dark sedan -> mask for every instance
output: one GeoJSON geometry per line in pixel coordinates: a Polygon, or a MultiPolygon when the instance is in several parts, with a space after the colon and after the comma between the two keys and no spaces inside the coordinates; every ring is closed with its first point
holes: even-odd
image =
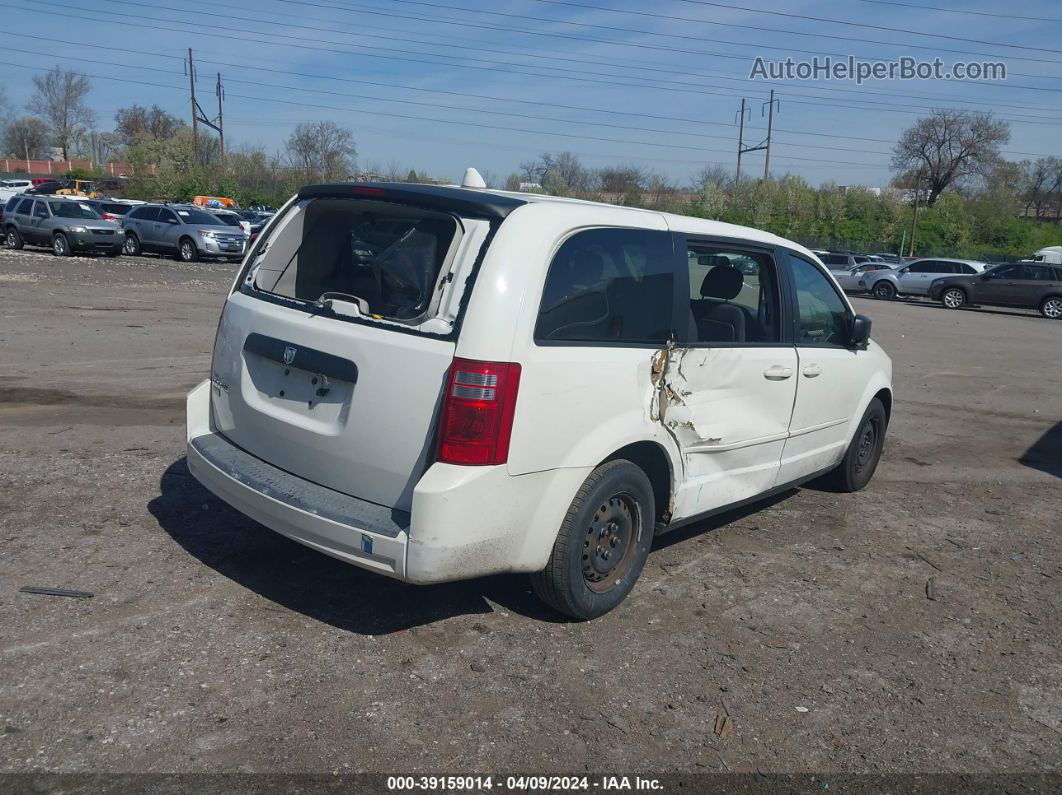
{"type": "Polygon", "coordinates": [[[932,282],[928,294],[931,300],[939,300],[945,308],[956,309],[970,305],[986,305],[1038,309],[1043,316],[1050,319],[1062,319],[1062,266],[1025,262],[1000,265],[980,274],[951,276],[937,279],[932,282]]]}

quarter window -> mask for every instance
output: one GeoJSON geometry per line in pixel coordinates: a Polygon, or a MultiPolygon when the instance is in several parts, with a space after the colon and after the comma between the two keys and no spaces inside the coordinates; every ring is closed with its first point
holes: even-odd
{"type": "Polygon", "coordinates": [[[689,271],[690,303],[689,333],[691,342],[709,343],[718,346],[752,343],[777,343],[782,338],[779,319],[780,294],[773,257],[767,253],[689,240],[687,244],[687,258],[689,271]]]}
{"type": "Polygon", "coordinates": [[[813,264],[798,257],[790,256],[797,306],[797,327],[796,344],[807,346],[846,346],[849,335],[849,311],[847,305],[823,273],[813,264]]]}
{"type": "Polygon", "coordinates": [[[577,233],[563,243],[552,261],[543,291],[534,339],[541,341],[619,342],[663,344],[672,335],[675,297],[674,253],[671,235],[665,232],[629,229],[595,229],[577,233]]]}

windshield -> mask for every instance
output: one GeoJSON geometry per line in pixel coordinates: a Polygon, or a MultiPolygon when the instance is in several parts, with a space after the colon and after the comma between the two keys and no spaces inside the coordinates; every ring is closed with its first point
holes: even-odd
{"type": "Polygon", "coordinates": [[[77,218],[95,220],[100,220],[100,216],[87,204],[76,202],[49,202],[53,216],[65,218],[77,218]]]}
{"type": "Polygon", "coordinates": [[[398,320],[414,320],[429,311],[440,273],[460,228],[454,218],[444,214],[380,202],[346,199],[318,199],[304,203],[297,216],[274,233],[252,273],[252,284],[258,289],[309,302],[318,302],[327,293],[339,293],[365,302],[368,313],[398,320]]]}
{"type": "Polygon", "coordinates": [[[198,209],[190,208],[172,208],[178,215],[184,223],[200,225],[225,225],[215,215],[198,209]]]}

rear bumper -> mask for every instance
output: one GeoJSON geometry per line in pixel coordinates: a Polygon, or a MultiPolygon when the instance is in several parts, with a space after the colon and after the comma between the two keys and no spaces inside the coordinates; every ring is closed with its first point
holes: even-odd
{"type": "Polygon", "coordinates": [[[510,476],[504,467],[465,467],[437,464],[430,467],[415,487],[411,511],[407,514],[330,490],[286,472],[234,446],[210,426],[210,382],[203,382],[188,395],[187,464],[190,472],[203,486],[248,517],[291,539],[362,568],[413,583],[443,582],[505,572],[533,572],[544,568],[565,512],[591,468],[560,469],[517,476],[510,476]]]}

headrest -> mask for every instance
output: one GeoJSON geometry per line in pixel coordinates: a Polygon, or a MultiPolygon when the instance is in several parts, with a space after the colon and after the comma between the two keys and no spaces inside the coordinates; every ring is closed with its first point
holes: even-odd
{"type": "Polygon", "coordinates": [[[600,281],[604,274],[605,262],[603,255],[599,252],[591,249],[582,249],[575,254],[571,262],[572,275],[575,282],[586,285],[591,285],[600,281]]]}
{"type": "Polygon", "coordinates": [[[716,254],[710,254],[706,255],[700,255],[698,258],[698,264],[702,266],[715,267],[728,267],[732,264],[728,256],[716,254]]]}
{"type": "Polygon", "coordinates": [[[738,269],[731,267],[716,267],[709,270],[702,282],[700,293],[702,297],[730,300],[738,296],[743,284],[743,275],[738,269]]]}

